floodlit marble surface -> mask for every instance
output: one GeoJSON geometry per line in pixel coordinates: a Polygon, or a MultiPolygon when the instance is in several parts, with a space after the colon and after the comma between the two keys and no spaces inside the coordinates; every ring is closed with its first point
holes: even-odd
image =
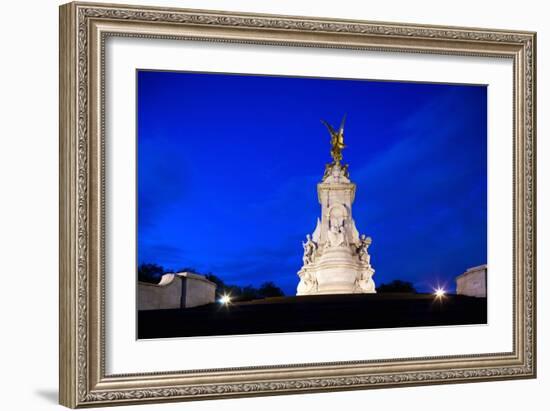
{"type": "Polygon", "coordinates": [[[306,236],[306,241],[302,243],[304,248],[303,267],[297,272],[300,279],[297,289],[297,295],[332,294],[375,293],[375,284],[372,278],[375,271],[371,265],[368,249],[373,239],[359,234],[352,216],[352,205],[354,200],[356,187],[349,178],[347,166],[342,166],[339,162],[327,165],[322,181],[317,186],[318,198],[321,208],[321,216],[317,221],[317,225],[313,233],[306,236]]]}

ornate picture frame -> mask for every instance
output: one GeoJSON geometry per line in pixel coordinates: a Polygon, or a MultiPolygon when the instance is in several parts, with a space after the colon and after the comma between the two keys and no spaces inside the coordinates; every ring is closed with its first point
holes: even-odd
{"type": "Polygon", "coordinates": [[[60,403],[70,408],[136,403],[298,393],[527,378],[536,377],[536,109],[536,33],[530,32],[324,19],[299,17],[84,3],[70,3],[60,7],[60,364],[60,403]],[[129,37],[267,45],[333,48],[460,56],[497,57],[513,61],[513,254],[513,351],[484,354],[263,366],[132,374],[108,375],[105,370],[105,270],[105,178],[105,41],[110,37],[129,37]]]}

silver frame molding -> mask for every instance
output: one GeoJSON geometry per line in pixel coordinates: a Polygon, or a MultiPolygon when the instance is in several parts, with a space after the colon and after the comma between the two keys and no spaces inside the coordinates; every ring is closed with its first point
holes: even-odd
{"type": "Polygon", "coordinates": [[[70,3],[60,7],[60,366],[60,403],[68,407],[76,407],[298,393],[526,378],[536,377],[536,293],[535,284],[536,262],[536,132],[535,127],[536,33],[530,32],[324,19],[301,17],[84,3],[70,3]],[[109,36],[233,42],[266,45],[342,48],[428,54],[469,55],[512,59],[515,73],[510,86],[514,88],[514,176],[514,234],[514,266],[513,351],[478,355],[396,359],[312,364],[301,364],[127,375],[105,375],[104,262],[104,198],[104,44],[109,36]]]}

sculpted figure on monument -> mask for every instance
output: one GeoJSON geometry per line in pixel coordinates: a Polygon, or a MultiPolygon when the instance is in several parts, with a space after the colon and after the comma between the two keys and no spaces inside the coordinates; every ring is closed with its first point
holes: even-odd
{"type": "Polygon", "coordinates": [[[337,163],[336,165],[333,161],[333,163],[327,164],[326,163],[325,170],[322,180],[326,180],[328,177],[332,176],[336,178],[340,177],[344,177],[348,179],[349,179],[349,165],[347,164],[342,164],[344,165],[337,163]]]}
{"type": "Polygon", "coordinates": [[[368,248],[372,242],[372,241],[371,237],[366,237],[363,233],[360,238],[360,242],[357,248],[357,252],[359,257],[359,260],[368,264],[370,264],[370,256],[368,252],[368,248]]]}
{"type": "Polygon", "coordinates": [[[327,247],[337,247],[346,245],[345,231],[344,226],[337,223],[331,221],[330,229],[327,233],[327,247]]]}
{"type": "Polygon", "coordinates": [[[375,292],[375,285],[372,279],[373,271],[374,270],[371,269],[362,271],[356,280],[355,286],[357,290],[361,290],[363,292],[371,293],[375,292]]]}
{"type": "Polygon", "coordinates": [[[342,159],[342,150],[346,147],[344,143],[344,126],[346,117],[344,114],[339,130],[337,131],[328,123],[322,119],[321,121],[327,128],[331,136],[331,155],[333,159],[333,164],[339,164],[342,159]]]}
{"type": "Polygon", "coordinates": [[[303,264],[306,265],[313,263],[315,257],[315,253],[317,249],[317,244],[314,242],[309,234],[307,234],[306,237],[306,242],[302,242],[302,243],[304,250],[303,260],[303,264]]]}
{"type": "Polygon", "coordinates": [[[305,270],[300,277],[300,282],[297,289],[298,294],[305,294],[312,293],[317,291],[317,281],[314,275],[310,272],[305,270]]]}

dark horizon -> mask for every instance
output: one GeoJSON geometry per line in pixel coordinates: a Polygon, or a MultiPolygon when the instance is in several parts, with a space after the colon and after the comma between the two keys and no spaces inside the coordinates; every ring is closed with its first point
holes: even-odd
{"type": "Polygon", "coordinates": [[[487,263],[487,134],[486,87],[482,86],[211,74],[138,70],[138,263],[155,263],[171,268],[192,267],[203,273],[211,272],[228,283],[243,286],[271,281],[280,286],[287,295],[294,295],[301,263],[302,241],[314,228],[320,210],[315,189],[329,160],[329,137],[319,119],[338,124],[343,114],[347,113],[345,163],[349,164],[351,180],[358,185],[353,214],[358,230],[372,237],[371,261],[376,271],[373,278],[377,285],[397,279],[412,282],[418,292],[430,292],[439,285],[454,291],[454,278],[471,267],[487,263]]]}

